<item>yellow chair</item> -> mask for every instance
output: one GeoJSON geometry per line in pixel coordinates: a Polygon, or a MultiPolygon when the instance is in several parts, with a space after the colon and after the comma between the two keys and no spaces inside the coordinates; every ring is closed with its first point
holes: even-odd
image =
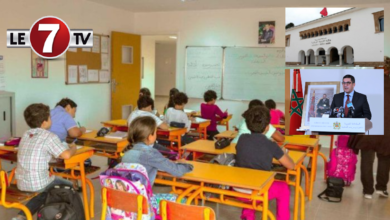
{"type": "Polygon", "coordinates": [[[1,195],[0,205],[4,206],[6,208],[13,208],[20,209],[25,213],[27,220],[31,220],[33,219],[31,213],[27,207],[20,203],[30,199],[36,195],[38,194],[36,193],[26,193],[18,191],[17,189],[7,190],[8,184],[8,180],[7,175],[5,171],[0,171],[1,191],[0,197],[1,195]],[[7,201],[6,198],[6,194],[7,196],[7,201]]]}
{"type": "Polygon", "coordinates": [[[193,219],[200,220],[214,220],[216,219],[215,215],[214,210],[208,207],[202,206],[198,206],[186,205],[174,202],[163,200],[160,203],[160,213],[162,220],[195,220],[193,219]]]}
{"type": "Polygon", "coordinates": [[[145,197],[141,195],[117,190],[109,188],[103,187],[102,190],[102,213],[101,220],[106,220],[106,214],[107,206],[127,212],[132,212],[137,213],[137,220],[142,220],[142,214],[148,214],[148,205],[147,201],[145,197]]]}

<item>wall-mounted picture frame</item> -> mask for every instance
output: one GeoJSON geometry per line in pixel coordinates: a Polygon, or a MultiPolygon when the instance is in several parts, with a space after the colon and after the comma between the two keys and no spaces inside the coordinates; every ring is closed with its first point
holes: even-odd
{"type": "Polygon", "coordinates": [[[48,60],[41,57],[31,50],[31,77],[34,78],[48,78],[48,60]]]}
{"type": "Polygon", "coordinates": [[[259,23],[259,28],[258,32],[259,34],[258,39],[258,43],[261,44],[274,44],[275,42],[275,21],[262,21],[260,22],[259,23]]]}

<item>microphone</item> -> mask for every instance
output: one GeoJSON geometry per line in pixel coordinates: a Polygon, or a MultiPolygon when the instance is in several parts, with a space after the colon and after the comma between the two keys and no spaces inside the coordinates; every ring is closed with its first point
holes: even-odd
{"type": "Polygon", "coordinates": [[[337,107],[336,106],[333,110],[333,114],[336,114],[338,118],[338,116],[339,108],[337,107]]]}
{"type": "Polygon", "coordinates": [[[340,117],[343,118],[344,118],[344,107],[341,106],[339,109],[340,117]]]}
{"type": "Polygon", "coordinates": [[[351,101],[349,101],[348,100],[347,105],[349,111],[348,112],[348,116],[346,117],[351,118],[354,116],[354,109],[353,105],[351,101]]]}

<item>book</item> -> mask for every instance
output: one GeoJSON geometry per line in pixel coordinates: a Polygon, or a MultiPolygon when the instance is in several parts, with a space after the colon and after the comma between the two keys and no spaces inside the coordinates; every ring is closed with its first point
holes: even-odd
{"type": "Polygon", "coordinates": [[[127,132],[117,131],[116,132],[110,133],[106,135],[105,134],[105,138],[110,138],[119,139],[123,139],[127,137],[128,135],[128,133],[127,132]]]}

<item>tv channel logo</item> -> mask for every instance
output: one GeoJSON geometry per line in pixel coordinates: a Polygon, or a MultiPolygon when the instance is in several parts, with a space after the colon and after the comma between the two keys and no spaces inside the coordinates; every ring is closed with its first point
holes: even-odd
{"type": "Polygon", "coordinates": [[[46,16],[37,20],[30,29],[7,29],[7,48],[30,48],[39,56],[46,59],[54,59],[62,55],[70,48],[93,48],[93,29],[70,29],[68,25],[60,18],[53,16],[46,16]]]}

